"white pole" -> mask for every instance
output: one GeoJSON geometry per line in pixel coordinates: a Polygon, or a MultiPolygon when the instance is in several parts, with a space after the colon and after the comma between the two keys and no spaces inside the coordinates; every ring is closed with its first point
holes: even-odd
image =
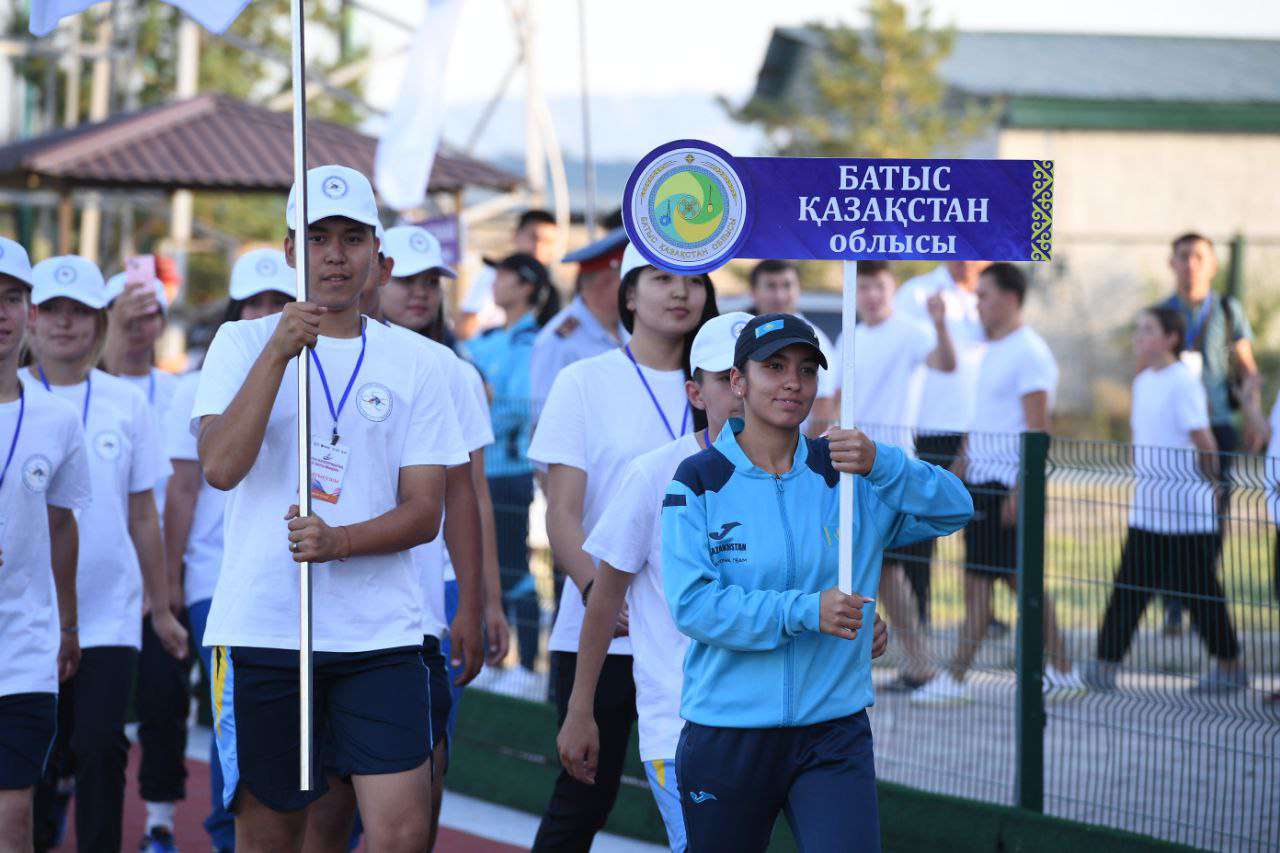
{"type": "MultiPolygon", "coordinates": [[[[306,137],[306,92],[303,0],[291,0],[294,182],[296,190],[295,229],[295,262],[297,295],[300,302],[308,301],[308,249],[306,239],[308,220],[306,137]]],[[[313,790],[312,719],[312,601],[311,564],[303,561],[298,567],[299,587],[299,698],[300,760],[300,790],[313,790]]],[[[310,491],[310,415],[309,380],[310,350],[304,348],[297,361],[298,461],[298,497],[299,515],[304,518],[311,514],[310,491]]]]}
{"type": "MultiPolygon", "coordinates": [[[[839,426],[846,429],[854,426],[854,345],[856,322],[857,261],[843,261],[842,309],[842,346],[839,354],[841,373],[841,397],[839,417],[839,426]]],[[[841,472],[839,483],[839,542],[838,587],[843,593],[852,594],[853,549],[852,534],[855,501],[853,475],[841,472]]]]}
{"type": "Polygon", "coordinates": [[[583,131],[583,150],[586,204],[586,218],[587,236],[590,241],[596,238],[596,200],[595,169],[591,141],[587,50],[588,40],[585,13],[585,0],[578,0],[580,53],[581,89],[581,107],[583,131]]]}

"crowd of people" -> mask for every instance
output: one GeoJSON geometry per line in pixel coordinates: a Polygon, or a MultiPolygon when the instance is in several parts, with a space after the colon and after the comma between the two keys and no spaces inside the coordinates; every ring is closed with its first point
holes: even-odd
{"type": "MultiPolygon", "coordinates": [[[[900,286],[889,263],[858,264],[858,324],[833,343],[799,313],[800,271],[787,260],[761,260],[750,273],[752,311],[720,313],[713,279],[652,266],[618,229],[563,259],[579,268],[568,305],[552,280],[556,220],[540,210],[519,217],[510,254],[494,260],[451,324],[445,290],[456,276],[430,232],[412,225],[383,229],[369,180],[345,166],[310,170],[308,221],[299,225],[291,197],[284,248],[247,251],[232,268],[225,318],[198,369],[178,378],[153,366],[168,310],[164,289],[68,255],[31,263],[24,246],[0,237],[0,647],[0,849],[54,849],[72,821],[79,850],[121,850],[129,707],[137,711],[147,851],[172,852],[175,807],[185,798],[190,649],[212,684],[210,841],[215,850],[348,850],[362,835],[376,851],[432,849],[461,691],[483,668],[504,669],[515,625],[514,684],[537,685],[541,609],[530,565],[530,507],[541,492],[559,599],[547,648],[562,770],[548,795],[534,850],[587,851],[617,797],[631,728],[638,723],[641,760],[673,850],[763,850],[783,812],[804,849],[878,849],[869,667],[894,635],[905,661],[893,686],[925,705],[965,700],[973,658],[991,626],[994,582],[1017,586],[1018,433],[1049,430],[1059,368],[1046,342],[1022,318],[1028,280],[1011,263],[948,262],[900,286]],[[952,661],[936,672],[922,644],[935,539],[963,529],[965,615],[952,661]],[[315,785],[299,789],[297,562],[313,562],[315,785]],[[297,362],[309,350],[312,514],[297,507],[297,362]],[[852,592],[838,590],[840,473],[855,474],[852,592]],[[308,300],[296,301],[293,265],[298,251],[309,256],[308,300]],[[854,424],[836,423],[842,388],[852,388],[854,424]],[[840,375],[843,346],[855,350],[854,377],[840,375]]],[[[1268,437],[1248,325],[1237,301],[1212,296],[1213,244],[1191,233],[1173,241],[1176,295],[1136,317],[1133,422],[1136,482],[1126,541],[1091,665],[1075,672],[1049,597],[1045,601],[1047,691],[1116,690],[1117,672],[1153,593],[1186,610],[1216,663],[1196,689],[1236,691],[1249,683],[1217,573],[1230,449],[1261,450],[1268,437]]]]}

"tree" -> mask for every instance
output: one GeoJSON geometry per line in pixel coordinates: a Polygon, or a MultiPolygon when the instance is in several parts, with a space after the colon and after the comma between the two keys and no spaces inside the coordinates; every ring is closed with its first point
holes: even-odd
{"type": "Polygon", "coordinates": [[[763,97],[759,93],[741,108],[728,110],[735,120],[762,128],[774,153],[789,156],[924,157],[959,148],[990,127],[994,116],[991,108],[949,93],[938,67],[950,55],[954,41],[953,29],[932,27],[931,10],[924,4],[916,23],[909,21],[905,4],[896,0],[870,0],[867,9],[869,23],[865,29],[842,25],[808,24],[813,47],[802,54],[787,90],[781,97],[763,97]]]}

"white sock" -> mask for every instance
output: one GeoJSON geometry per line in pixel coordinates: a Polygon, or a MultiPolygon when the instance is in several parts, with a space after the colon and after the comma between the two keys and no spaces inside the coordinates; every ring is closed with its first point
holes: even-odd
{"type": "Polygon", "coordinates": [[[146,824],[148,832],[156,828],[164,828],[172,833],[174,825],[175,802],[146,802],[146,824]]]}

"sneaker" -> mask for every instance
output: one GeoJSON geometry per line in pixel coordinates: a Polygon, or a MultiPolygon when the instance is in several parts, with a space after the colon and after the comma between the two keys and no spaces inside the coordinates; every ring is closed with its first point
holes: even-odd
{"type": "Polygon", "coordinates": [[[910,697],[909,701],[914,704],[949,704],[960,703],[969,701],[968,685],[959,681],[948,671],[943,671],[913,692],[910,697]]]}
{"type": "Polygon", "coordinates": [[[886,693],[911,693],[928,683],[930,679],[926,678],[915,678],[904,673],[899,675],[891,681],[878,688],[878,691],[886,693]]]}
{"type": "Polygon", "coordinates": [[[1083,681],[1086,687],[1092,690],[1102,692],[1111,692],[1116,690],[1116,678],[1119,667],[1117,663],[1109,661],[1094,660],[1086,663],[1083,672],[1083,681]]]}
{"type": "Polygon", "coordinates": [[[141,839],[138,850],[142,853],[177,853],[178,849],[171,830],[163,827],[154,827],[141,839]]]}
{"type": "Polygon", "coordinates": [[[1249,684],[1247,673],[1243,668],[1227,671],[1215,667],[1199,679],[1198,684],[1191,688],[1191,692],[1201,694],[1218,694],[1232,692],[1246,688],[1249,684]]]}
{"type": "Polygon", "coordinates": [[[1084,693],[1086,689],[1085,683],[1076,671],[1064,672],[1050,665],[1046,667],[1042,684],[1042,689],[1046,698],[1066,698],[1084,693]]]}

